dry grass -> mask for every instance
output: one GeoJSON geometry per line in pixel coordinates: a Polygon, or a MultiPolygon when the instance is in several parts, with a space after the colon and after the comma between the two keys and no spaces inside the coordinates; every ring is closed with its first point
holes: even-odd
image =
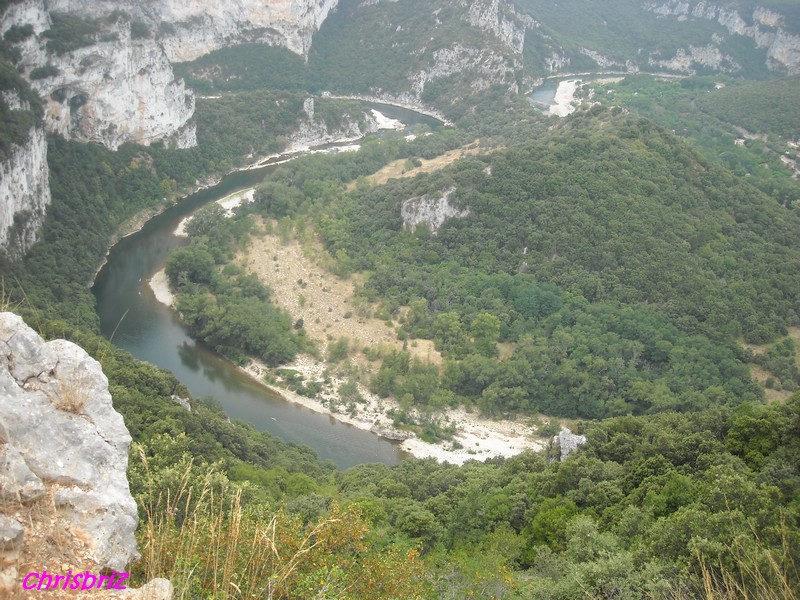
{"type": "MultiPolygon", "coordinates": [[[[69,522],[60,515],[55,503],[52,487],[44,496],[35,501],[25,504],[19,501],[7,502],[0,505],[0,512],[15,519],[25,527],[22,549],[15,552],[5,553],[0,560],[3,566],[16,568],[18,575],[11,589],[0,589],[0,596],[14,600],[31,597],[31,593],[23,590],[20,582],[26,573],[39,572],[46,569],[49,573],[64,574],[71,570],[75,572],[89,571],[95,573],[99,571],[97,564],[89,557],[87,548],[83,542],[70,532],[69,522]]],[[[46,593],[49,598],[76,597],[76,592],[69,593],[53,590],[46,593]]]]}
{"type": "Polygon", "coordinates": [[[87,399],[87,395],[79,377],[78,381],[60,381],[60,393],[50,398],[53,405],[60,410],[76,414],[82,414],[87,399]]]}
{"type": "MultiPolygon", "coordinates": [[[[330,257],[320,242],[316,240],[310,226],[306,226],[302,243],[297,238],[283,239],[278,235],[269,233],[253,237],[247,250],[236,258],[249,273],[253,273],[272,290],[271,300],[291,315],[294,320],[303,319],[303,326],[309,338],[314,341],[323,355],[327,355],[327,347],[330,341],[346,337],[351,341],[352,354],[359,357],[358,362],[365,367],[367,363],[360,351],[366,346],[377,348],[382,346],[400,349],[404,343],[397,339],[397,322],[388,323],[373,316],[375,308],[359,302],[355,296],[356,288],[363,283],[363,275],[355,274],[344,280],[329,270],[330,257]]],[[[407,344],[409,353],[423,360],[441,364],[442,358],[430,340],[415,340],[407,344]]]]}
{"type": "MultiPolygon", "coordinates": [[[[765,395],[768,402],[785,402],[795,392],[767,388],[765,384],[768,378],[773,375],[755,363],[749,363],[748,365],[752,379],[761,384],[764,389],[765,395]]],[[[796,359],[798,367],[800,367],[800,327],[790,327],[788,331],[788,337],[794,341],[796,346],[796,359]]],[[[756,357],[765,354],[767,350],[767,345],[749,344],[740,340],[741,347],[750,350],[756,357]]]]}
{"type": "MultiPolygon", "coordinates": [[[[441,169],[466,156],[496,151],[501,148],[485,148],[480,145],[480,139],[461,148],[449,151],[432,159],[420,159],[421,166],[407,169],[407,159],[399,159],[388,164],[364,179],[374,185],[382,185],[393,179],[413,177],[419,174],[433,172],[441,169]]],[[[347,187],[348,192],[355,189],[359,182],[351,182],[347,187]]]]}
{"type": "Polygon", "coordinates": [[[766,380],[773,375],[761,367],[753,363],[749,363],[750,374],[753,379],[764,387],[765,396],[769,402],[783,402],[791,396],[793,392],[782,390],[778,390],[767,388],[765,385],[766,380]]]}
{"type": "MultiPolygon", "coordinates": [[[[364,540],[367,528],[356,509],[340,510],[334,505],[327,516],[309,524],[281,510],[269,513],[264,507],[244,507],[242,500],[242,488],[216,485],[214,468],[209,469],[203,482],[192,481],[192,468],[190,463],[172,489],[152,493],[143,506],[146,518],[140,533],[140,543],[143,556],[138,575],[148,579],[163,577],[170,579],[175,587],[175,598],[254,598],[268,600],[275,598],[357,598],[376,597],[374,590],[397,590],[396,597],[415,597],[407,592],[418,587],[420,563],[415,552],[377,554],[364,540]]],[[[149,468],[144,451],[140,447],[140,455],[149,478],[149,468]]]]}
{"type": "Polygon", "coordinates": [[[713,564],[697,549],[696,556],[700,569],[699,588],[703,590],[702,597],[708,600],[800,600],[800,589],[796,586],[800,576],[798,565],[794,563],[793,554],[796,550],[791,547],[793,537],[782,513],[781,517],[780,538],[783,546],[779,549],[771,548],[764,544],[757,531],[753,529],[746,535],[738,536],[730,550],[735,558],[732,568],[721,563],[713,564]]]}
{"type": "Polygon", "coordinates": [[[800,327],[790,327],[788,331],[788,335],[793,341],[798,349],[796,353],[796,357],[798,366],[800,367],[800,327]]]}

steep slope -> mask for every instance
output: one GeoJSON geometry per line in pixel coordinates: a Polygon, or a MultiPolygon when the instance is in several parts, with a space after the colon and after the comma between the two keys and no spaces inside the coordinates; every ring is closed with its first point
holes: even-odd
{"type": "Polygon", "coordinates": [[[265,4],[248,0],[222,4],[199,2],[95,2],[74,0],[12,2],[0,19],[0,31],[12,40],[18,65],[46,101],[46,121],[49,129],[77,140],[101,143],[114,150],[127,141],[144,144],[166,139],[183,148],[195,145],[194,96],[173,74],[171,62],[189,60],[225,46],[254,41],[284,46],[304,57],[308,52],[311,36],[335,5],[337,0],[284,1],[265,4]]]}
{"type": "Polygon", "coordinates": [[[13,313],[0,313],[0,496],[5,522],[22,530],[19,536],[20,566],[35,571],[44,565],[31,562],[46,559],[45,565],[54,571],[68,559],[77,569],[96,567],[122,570],[137,555],[134,534],[138,521],[136,505],[130,493],[126,473],[131,438],[121,416],[113,409],[107,381],[98,363],[74,344],[61,340],[47,343],[13,313]],[[65,539],[60,550],[52,537],[65,539]],[[16,520],[21,511],[30,517],[20,522],[16,520]],[[59,555],[68,546],[74,555],[59,555]]]}
{"type": "Polygon", "coordinates": [[[551,37],[546,28],[522,6],[506,0],[451,0],[392,2],[386,1],[344,0],[315,36],[309,60],[315,84],[332,89],[349,88],[404,101],[433,103],[444,109],[463,102],[469,97],[473,103],[478,96],[497,98],[505,94],[514,94],[533,84],[533,79],[524,76],[538,77],[567,65],[559,42],[551,37]],[[523,68],[523,64],[529,57],[536,68],[523,68]]]}
{"type": "Polygon", "coordinates": [[[372,283],[383,292],[398,293],[402,304],[415,295],[427,298],[432,305],[452,296],[452,280],[440,280],[445,289],[434,289],[432,279],[414,280],[400,256],[408,244],[429,250],[442,261],[450,260],[489,272],[526,273],[579,293],[590,301],[611,299],[627,303],[644,302],[670,316],[683,329],[719,337],[736,336],[769,339],[800,318],[794,298],[800,292],[790,275],[800,259],[800,223],[797,215],[728,172],[701,159],[682,142],[646,120],[593,109],[538,140],[471,164],[466,160],[435,176],[396,183],[371,194],[355,194],[356,206],[346,219],[353,234],[342,246],[366,268],[377,270],[372,283]],[[436,194],[456,186],[448,201],[470,216],[447,221],[431,239],[416,243],[400,234],[402,205],[410,198],[436,194]],[[398,261],[377,255],[373,249],[384,235],[393,242],[398,261]],[[413,287],[402,291],[401,281],[413,287]]]}
{"type": "MultiPolygon", "coordinates": [[[[792,4],[771,0],[720,0],[716,2],[669,0],[609,0],[602,2],[583,0],[565,0],[557,4],[540,0],[515,0],[515,4],[542,24],[541,31],[563,47],[565,65],[573,72],[601,69],[657,71],[664,70],[681,73],[722,72],[761,77],[800,72],[800,15],[792,4]]],[[[526,68],[531,72],[542,72],[541,56],[530,52],[526,57],[526,68]]],[[[532,42],[528,47],[532,49],[538,45],[532,42]]]]}
{"type": "Polygon", "coordinates": [[[0,150],[0,250],[4,250],[12,257],[22,256],[37,238],[51,199],[47,158],[47,148],[42,120],[42,107],[39,100],[26,83],[0,55],[0,150]]]}
{"type": "Polygon", "coordinates": [[[173,138],[180,148],[195,145],[194,127],[191,121],[194,110],[194,95],[174,78],[170,64],[161,46],[146,36],[139,35],[131,19],[120,13],[106,16],[88,8],[76,14],[61,13],[43,3],[31,1],[11,5],[0,21],[0,31],[7,33],[24,31],[24,35],[13,36],[13,51],[17,59],[16,63],[45,101],[45,121],[49,130],[77,140],[100,143],[112,149],[126,142],[149,144],[154,141],[173,138]]]}

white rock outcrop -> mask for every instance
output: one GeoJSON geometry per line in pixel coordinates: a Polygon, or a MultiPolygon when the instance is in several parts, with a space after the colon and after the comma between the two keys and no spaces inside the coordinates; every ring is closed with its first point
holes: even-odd
{"type": "Polygon", "coordinates": [[[59,517],[67,522],[69,532],[82,541],[88,555],[101,567],[122,570],[137,554],[134,533],[137,523],[137,508],[129,490],[126,472],[131,438],[122,418],[113,408],[107,380],[98,363],[76,345],[63,340],[45,342],[16,315],[0,312],[0,496],[25,504],[47,494],[59,517]]]}
{"type": "MultiPolygon", "coordinates": [[[[10,154],[6,160],[0,162],[0,249],[4,249],[11,257],[20,257],[36,241],[48,207],[51,201],[51,193],[49,183],[49,171],[47,161],[47,142],[43,127],[34,127],[29,130],[26,142],[21,145],[13,145],[10,154]]],[[[25,109],[20,104],[18,109],[25,109]]]]}
{"type": "Polygon", "coordinates": [[[192,119],[194,112],[194,95],[182,82],[176,80],[170,63],[161,45],[151,38],[133,39],[131,33],[131,20],[121,16],[111,23],[104,21],[102,34],[92,44],[61,54],[49,51],[44,33],[52,26],[51,14],[72,12],[80,18],[91,20],[103,17],[102,4],[72,7],[69,2],[46,3],[41,0],[25,0],[13,4],[0,19],[0,33],[15,25],[32,25],[34,34],[16,46],[22,57],[18,64],[29,77],[34,69],[48,66],[52,72],[49,76],[39,76],[31,79],[31,84],[45,101],[45,122],[48,130],[80,141],[100,143],[114,150],[127,141],[145,144],[171,138],[179,148],[196,144],[192,119]]]}
{"type": "Polygon", "coordinates": [[[404,226],[414,231],[419,224],[423,223],[427,225],[432,234],[436,234],[441,227],[450,218],[464,218],[470,214],[468,207],[462,210],[450,204],[450,197],[456,191],[456,187],[450,187],[443,191],[440,197],[431,198],[426,196],[412,198],[403,202],[401,209],[401,215],[404,226]]]}
{"type": "Polygon", "coordinates": [[[170,62],[190,61],[215,50],[241,42],[256,42],[283,46],[300,55],[307,56],[313,34],[317,31],[331,10],[336,8],[339,0],[227,0],[223,2],[210,2],[201,0],[49,0],[48,5],[51,11],[84,15],[96,18],[105,17],[119,9],[148,25],[152,32],[156,32],[170,62]]]}
{"type": "Polygon", "coordinates": [[[80,141],[100,143],[114,150],[127,141],[147,145],[156,141],[176,136],[176,146],[185,147],[196,144],[193,124],[188,123],[194,114],[195,103],[193,91],[187,90],[183,81],[176,81],[171,66],[162,50],[152,41],[130,41],[130,30],[124,30],[119,42],[101,42],[86,48],[81,48],[62,57],[50,57],[49,62],[59,69],[58,75],[32,82],[43,98],[48,98],[45,117],[50,130],[80,141]],[[191,133],[176,135],[185,129],[191,133]]]}
{"type": "Polygon", "coordinates": [[[575,452],[579,447],[587,442],[586,436],[582,435],[577,435],[567,428],[563,428],[558,435],[553,436],[552,447],[558,454],[557,459],[563,461],[571,454],[575,452]]]}
{"type": "MultiPolygon", "coordinates": [[[[471,92],[479,92],[494,86],[504,87],[515,93],[518,92],[517,74],[521,72],[522,66],[521,62],[513,57],[488,49],[469,46],[456,42],[451,46],[436,50],[428,58],[427,64],[411,72],[408,77],[409,83],[409,90],[391,98],[390,101],[410,105],[420,104],[426,86],[429,82],[455,75],[466,73],[472,73],[470,84],[471,92]]],[[[375,90],[376,96],[382,96],[382,90],[375,90]]]]}
{"type": "Polygon", "coordinates": [[[701,47],[691,46],[687,49],[680,48],[672,58],[663,59],[651,54],[648,65],[664,69],[696,74],[696,67],[705,67],[722,72],[736,72],[742,68],[731,56],[723,54],[718,47],[712,44],[701,47]]]}
{"type": "Polygon", "coordinates": [[[462,5],[468,5],[467,21],[474,26],[495,36],[516,54],[522,55],[524,48],[526,30],[537,27],[538,23],[531,17],[517,12],[513,5],[503,0],[472,0],[468,2],[462,1],[462,5]]]}
{"type": "Polygon", "coordinates": [[[79,141],[98,142],[114,150],[127,141],[144,144],[167,139],[180,149],[197,145],[193,120],[195,94],[173,76],[172,63],[192,60],[220,48],[246,42],[257,42],[284,46],[300,55],[307,56],[313,35],[339,0],[231,0],[221,4],[199,0],[23,0],[11,4],[0,18],[0,35],[13,26],[31,25],[35,34],[15,45],[22,56],[20,64],[28,76],[33,69],[49,66],[54,74],[33,79],[32,84],[47,102],[46,119],[48,129],[79,141]],[[66,14],[101,23],[102,31],[90,45],[60,55],[47,50],[48,39],[42,34],[52,27],[52,14],[66,14]],[[132,36],[132,23],[146,33],[132,36]]]}
{"type": "Polygon", "coordinates": [[[357,140],[368,134],[383,130],[401,130],[406,126],[395,119],[391,119],[376,110],[365,111],[355,115],[351,114],[342,115],[341,120],[337,127],[331,127],[322,120],[315,118],[314,98],[307,98],[304,102],[304,110],[305,116],[299,123],[294,133],[289,138],[288,152],[306,151],[319,146],[336,143],[345,143],[357,140]]]}

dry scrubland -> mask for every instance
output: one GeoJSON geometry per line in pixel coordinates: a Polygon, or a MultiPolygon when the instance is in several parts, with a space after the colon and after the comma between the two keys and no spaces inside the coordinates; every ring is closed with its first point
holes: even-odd
{"type": "MultiPolygon", "coordinates": [[[[306,381],[328,382],[315,400],[283,389],[277,390],[289,399],[315,410],[332,414],[338,419],[361,428],[403,435],[395,430],[388,412],[398,407],[394,401],[380,398],[370,393],[363,384],[380,368],[380,360],[370,361],[363,352],[364,348],[387,350],[406,348],[414,357],[441,365],[442,359],[430,340],[412,340],[405,344],[397,338],[397,323],[374,317],[377,307],[366,305],[355,298],[356,289],[363,281],[363,275],[342,280],[324,267],[330,259],[309,228],[305,230],[303,244],[297,239],[266,232],[253,237],[246,251],[237,256],[237,263],[256,275],[272,289],[272,300],[296,320],[301,319],[308,336],[316,342],[322,356],[327,356],[329,344],[342,338],[349,339],[350,356],[342,363],[332,366],[313,356],[303,355],[284,368],[299,372],[306,381]],[[358,380],[362,402],[351,411],[338,392],[338,387],[350,378],[358,380]]],[[[462,409],[444,411],[441,421],[455,424],[457,445],[451,443],[431,444],[414,437],[403,441],[402,448],[417,457],[434,457],[441,461],[461,463],[471,459],[515,455],[528,448],[540,448],[545,445],[537,438],[536,427],[524,423],[484,419],[462,409]]],[[[261,380],[268,370],[264,365],[254,362],[244,371],[261,380]]],[[[260,222],[262,230],[273,231],[277,224],[260,222]]]]}

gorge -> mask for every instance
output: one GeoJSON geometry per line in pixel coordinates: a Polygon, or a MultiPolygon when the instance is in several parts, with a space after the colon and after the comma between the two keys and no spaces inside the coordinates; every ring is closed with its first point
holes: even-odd
{"type": "Polygon", "coordinates": [[[0,0],[0,596],[15,597],[27,572],[130,570],[133,585],[157,591],[153,597],[412,598],[694,598],[796,600],[800,565],[800,185],[800,10],[787,0],[299,0],[208,2],[200,0],[0,0]],[[158,302],[148,281],[158,271],[175,309],[158,302]]]}

